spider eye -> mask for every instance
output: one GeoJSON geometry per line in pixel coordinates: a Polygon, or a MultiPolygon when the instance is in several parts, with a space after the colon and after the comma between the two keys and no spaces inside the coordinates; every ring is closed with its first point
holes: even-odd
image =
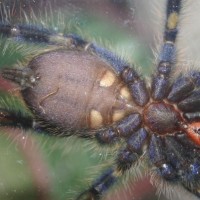
{"type": "Polygon", "coordinates": [[[200,122],[194,122],[189,124],[188,125],[186,132],[187,130],[187,134],[194,143],[200,146],[200,122]]]}

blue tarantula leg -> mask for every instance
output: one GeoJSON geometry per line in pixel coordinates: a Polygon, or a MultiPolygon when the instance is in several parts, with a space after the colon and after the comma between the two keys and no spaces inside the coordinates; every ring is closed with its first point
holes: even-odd
{"type": "Polygon", "coordinates": [[[108,62],[115,70],[117,73],[121,73],[128,64],[122,59],[121,58],[110,51],[96,45],[97,44],[90,43],[83,39],[79,36],[75,34],[67,34],[65,35],[54,32],[42,27],[35,26],[31,25],[18,25],[20,24],[12,25],[1,21],[0,26],[0,32],[3,36],[13,38],[19,41],[23,41],[35,43],[45,43],[51,45],[64,46],[71,49],[79,49],[92,52],[108,62]]]}
{"type": "Polygon", "coordinates": [[[194,146],[189,146],[192,145],[188,142],[184,141],[183,145],[182,143],[178,142],[182,140],[177,141],[175,138],[169,136],[165,139],[167,154],[167,156],[169,160],[176,169],[178,173],[181,182],[184,187],[198,197],[200,197],[200,171],[199,152],[199,148],[195,149],[194,146]]]}
{"type": "Polygon", "coordinates": [[[175,167],[183,184],[189,182],[194,185],[198,182],[197,186],[199,186],[200,176],[200,163],[198,159],[199,149],[196,149],[196,154],[194,151],[194,145],[193,148],[190,148],[190,143],[184,145],[175,138],[170,136],[169,136],[165,138],[165,146],[167,158],[172,165],[174,167],[175,167]]]}
{"type": "Polygon", "coordinates": [[[39,81],[39,76],[34,74],[34,72],[29,68],[26,68],[22,69],[3,69],[1,72],[2,76],[7,79],[12,81],[18,84],[22,87],[22,89],[29,87],[33,87],[36,83],[38,79],[39,81]]]}
{"type": "Polygon", "coordinates": [[[102,130],[96,133],[96,137],[97,141],[101,144],[112,144],[116,142],[120,137],[128,137],[132,132],[137,130],[139,128],[142,121],[140,114],[136,113],[134,113],[117,123],[115,127],[111,127],[106,130],[102,130]]]}
{"type": "Polygon", "coordinates": [[[160,137],[155,135],[152,135],[150,142],[149,149],[149,156],[152,163],[159,169],[160,173],[161,176],[165,179],[169,181],[173,181],[177,179],[177,173],[176,171],[171,164],[167,160],[164,152],[163,145],[162,141],[160,137]]]}
{"type": "Polygon", "coordinates": [[[181,5],[181,0],[169,0],[167,6],[167,13],[165,29],[164,40],[164,44],[161,51],[157,68],[157,74],[153,77],[152,84],[152,97],[156,100],[161,100],[167,96],[169,88],[170,81],[169,80],[169,74],[170,74],[173,63],[175,60],[176,49],[175,48],[175,43],[178,30],[177,31],[178,19],[179,13],[181,5]]]}
{"type": "Polygon", "coordinates": [[[72,34],[66,35],[60,34],[42,27],[33,25],[24,25],[18,24],[12,25],[8,23],[2,22],[0,24],[0,34],[5,37],[17,39],[15,40],[20,41],[24,41],[32,43],[43,43],[51,45],[65,46],[69,48],[70,47],[80,47],[84,48],[88,43],[82,39],[78,36],[72,34]]]}
{"type": "Polygon", "coordinates": [[[117,162],[118,170],[123,172],[121,173],[123,173],[131,167],[134,163],[134,162],[138,160],[138,159],[142,154],[142,148],[148,136],[148,135],[147,131],[143,128],[142,128],[137,131],[133,133],[132,134],[126,141],[127,145],[124,149],[120,151],[118,155],[117,162]]]}
{"type": "Polygon", "coordinates": [[[31,25],[22,25],[16,24],[18,25],[12,25],[8,23],[2,22],[0,24],[0,32],[3,36],[15,38],[15,39],[20,41],[20,40],[29,42],[44,43],[50,43],[50,39],[53,34],[54,36],[54,33],[45,28],[31,25]]]}
{"type": "Polygon", "coordinates": [[[187,153],[188,151],[188,155],[192,161],[187,171],[186,183],[183,183],[183,185],[186,189],[194,194],[198,197],[200,197],[200,169],[199,156],[200,152],[199,145],[197,145],[189,139],[188,140],[188,136],[184,133],[185,134],[180,134],[176,135],[176,139],[181,143],[184,148],[187,153]],[[187,184],[187,181],[193,183],[191,184],[187,184]]]}
{"type": "Polygon", "coordinates": [[[144,128],[140,128],[137,132],[133,133],[127,141],[127,145],[124,149],[120,151],[116,159],[116,163],[114,168],[109,169],[103,173],[91,187],[86,191],[79,195],[80,196],[76,199],[79,200],[95,200],[100,199],[103,194],[109,190],[109,189],[119,178],[122,175],[128,170],[129,170],[132,165],[136,162],[141,155],[142,153],[142,148],[148,134],[144,128]]]}

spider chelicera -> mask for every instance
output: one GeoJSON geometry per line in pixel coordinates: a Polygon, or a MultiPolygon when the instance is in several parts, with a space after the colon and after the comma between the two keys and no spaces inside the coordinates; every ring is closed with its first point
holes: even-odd
{"type": "Polygon", "coordinates": [[[85,40],[74,34],[63,35],[35,26],[18,24],[14,25],[4,22],[0,22],[0,33],[4,36],[22,41],[52,45],[54,48],[34,56],[24,68],[3,69],[1,73],[3,77],[16,83],[21,86],[21,94],[32,115],[27,116],[8,108],[0,108],[0,126],[21,127],[25,129],[33,129],[38,132],[42,130],[51,134],[57,133],[64,136],[75,134],[82,137],[96,138],[97,142],[104,146],[114,144],[121,140],[125,140],[116,158],[114,165],[104,172],[91,187],[78,196],[77,199],[98,199],[124,174],[137,163],[145,148],[148,153],[149,162],[155,167],[158,174],[169,183],[180,183],[188,190],[200,198],[200,163],[199,159],[200,147],[200,88],[200,71],[191,71],[172,80],[172,69],[176,60],[176,49],[175,44],[178,31],[179,14],[181,7],[181,0],[167,0],[166,21],[162,47],[156,71],[153,75],[150,84],[146,82],[129,63],[107,50],[85,40]]]}

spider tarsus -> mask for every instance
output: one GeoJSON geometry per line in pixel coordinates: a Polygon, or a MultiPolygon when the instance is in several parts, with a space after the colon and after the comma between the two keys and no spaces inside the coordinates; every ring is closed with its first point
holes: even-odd
{"type": "Polygon", "coordinates": [[[48,42],[51,35],[55,33],[49,31],[49,30],[42,27],[35,26],[31,25],[24,25],[18,24],[12,25],[8,23],[4,22],[0,22],[0,31],[3,36],[15,38],[17,41],[21,41],[34,42],[46,43],[48,42]]]}

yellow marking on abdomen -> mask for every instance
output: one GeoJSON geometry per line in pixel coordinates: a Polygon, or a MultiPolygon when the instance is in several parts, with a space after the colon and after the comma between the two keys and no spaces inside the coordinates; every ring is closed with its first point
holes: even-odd
{"type": "Polygon", "coordinates": [[[101,126],[102,126],[103,122],[103,118],[100,112],[96,110],[92,109],[90,113],[90,124],[91,128],[97,128],[101,126]]]}
{"type": "Polygon", "coordinates": [[[116,76],[114,73],[108,70],[107,70],[103,76],[100,81],[100,86],[103,87],[110,87],[115,82],[116,76]]]}

